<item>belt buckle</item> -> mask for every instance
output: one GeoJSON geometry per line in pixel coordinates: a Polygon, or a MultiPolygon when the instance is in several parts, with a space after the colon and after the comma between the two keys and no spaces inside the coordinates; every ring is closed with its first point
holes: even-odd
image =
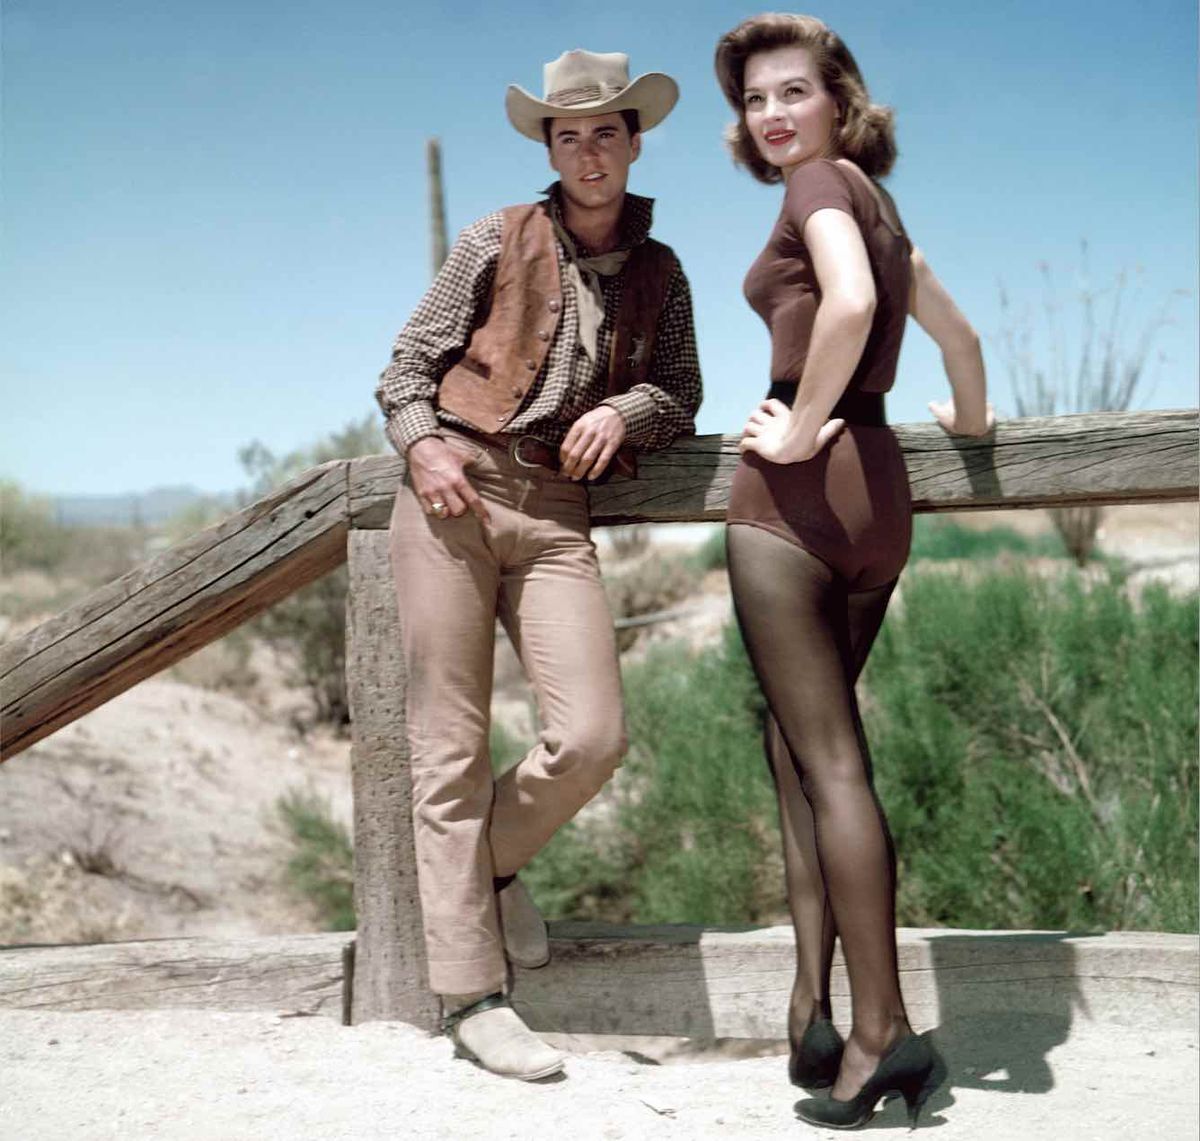
{"type": "Polygon", "coordinates": [[[521,446],[524,440],[533,440],[540,443],[535,436],[524,434],[515,438],[510,447],[510,456],[517,464],[528,469],[532,469],[544,466],[542,463],[526,461],[521,454],[521,446]]]}

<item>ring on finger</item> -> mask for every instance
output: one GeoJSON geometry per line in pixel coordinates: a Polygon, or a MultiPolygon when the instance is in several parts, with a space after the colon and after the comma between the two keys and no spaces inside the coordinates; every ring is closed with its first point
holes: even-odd
{"type": "Polygon", "coordinates": [[[448,507],[444,502],[438,501],[432,501],[430,504],[430,510],[433,515],[439,518],[444,518],[448,512],[448,507]]]}

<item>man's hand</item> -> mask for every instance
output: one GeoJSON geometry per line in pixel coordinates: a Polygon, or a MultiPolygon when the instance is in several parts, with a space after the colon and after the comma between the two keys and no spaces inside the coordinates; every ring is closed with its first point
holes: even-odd
{"type": "Polygon", "coordinates": [[[463,472],[467,460],[440,437],[431,435],[420,439],[408,448],[406,455],[413,488],[427,513],[439,517],[460,516],[470,509],[484,524],[491,520],[485,505],[463,472]]]}
{"type": "Polygon", "coordinates": [[[846,424],[841,418],[826,421],[811,438],[806,439],[795,433],[789,434],[792,412],[781,400],[770,399],[761,403],[750,416],[744,427],[738,450],[743,454],[752,452],[773,463],[786,464],[806,461],[816,455],[833,440],[846,424]]]}
{"type": "Polygon", "coordinates": [[[601,475],[626,437],[625,421],[617,410],[607,405],[601,405],[578,418],[571,426],[560,448],[561,471],[574,480],[586,478],[595,479],[601,475]]]}

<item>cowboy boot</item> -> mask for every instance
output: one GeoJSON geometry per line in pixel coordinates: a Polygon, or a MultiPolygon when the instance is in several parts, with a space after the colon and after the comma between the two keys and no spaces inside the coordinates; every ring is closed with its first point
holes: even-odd
{"type": "Polygon", "coordinates": [[[502,993],[496,992],[482,997],[443,995],[444,1008],[452,1012],[443,1019],[443,1030],[455,1045],[455,1056],[470,1059],[493,1074],[529,1081],[545,1078],[562,1070],[566,1055],[542,1042],[525,1024],[502,993]]]}
{"type": "Polygon", "coordinates": [[[497,880],[497,898],[502,935],[506,956],[514,966],[526,969],[535,969],[546,965],[550,958],[550,953],[547,926],[529,893],[517,876],[497,880]]]}

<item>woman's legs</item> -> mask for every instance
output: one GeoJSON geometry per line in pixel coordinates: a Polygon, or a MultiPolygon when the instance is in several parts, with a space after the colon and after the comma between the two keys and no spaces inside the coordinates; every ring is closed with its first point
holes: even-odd
{"type": "Polygon", "coordinates": [[[788,906],[793,922],[797,957],[796,974],[788,1012],[789,1039],[794,1044],[799,1042],[811,1022],[831,1017],[828,983],[836,931],[820,870],[815,841],[812,810],[802,790],[791,755],[774,715],[768,712],[764,733],[765,751],[778,797],[788,906]]]}
{"type": "Polygon", "coordinates": [[[737,524],[729,528],[729,567],[735,602],[747,648],[782,738],[773,749],[772,764],[784,803],[786,853],[790,842],[789,896],[798,911],[800,999],[810,1006],[804,1020],[827,999],[825,965],[831,933],[824,913],[827,906],[842,942],[853,998],[853,1028],[834,1097],[852,1096],[889,1044],[907,1030],[896,962],[894,907],[895,869],[890,837],[871,783],[870,764],[853,685],[882,617],[890,587],[852,597],[840,577],[814,555],[761,529],[737,524]],[[797,789],[809,807],[809,813],[794,803],[797,789]],[[823,893],[811,873],[819,867],[823,893]]]}
{"type": "MultiPolygon", "coordinates": [[[[817,856],[812,808],[802,790],[795,761],[774,715],[768,711],[764,732],[765,751],[779,801],[788,906],[793,922],[797,952],[797,969],[789,1009],[788,1025],[790,1041],[798,1043],[811,1021],[831,1018],[829,984],[836,932],[817,856]]],[[[847,596],[848,635],[850,655],[849,684],[855,684],[883,620],[895,581],[884,586],[847,596]]],[[[870,767],[864,739],[861,752],[870,767]]]]}

